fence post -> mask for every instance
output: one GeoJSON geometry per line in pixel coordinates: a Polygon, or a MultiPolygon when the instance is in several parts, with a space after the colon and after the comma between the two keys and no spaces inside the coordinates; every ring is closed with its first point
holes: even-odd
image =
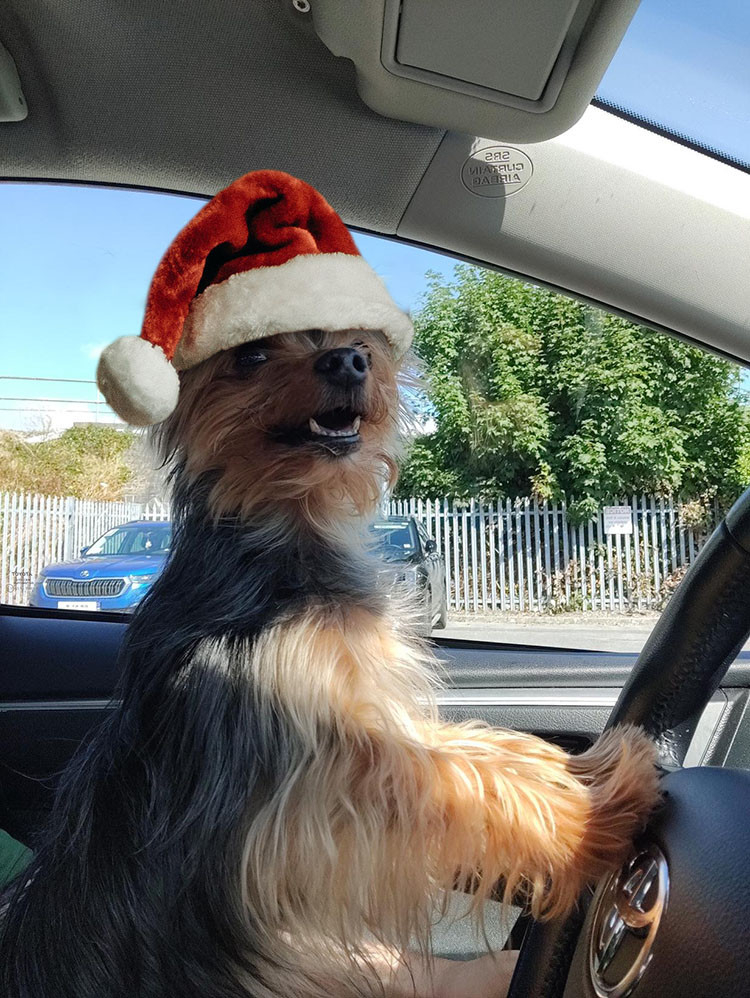
{"type": "Polygon", "coordinates": [[[496,535],[497,519],[494,506],[491,501],[488,505],[489,533],[488,541],[489,547],[490,571],[490,603],[492,611],[497,609],[497,599],[498,593],[496,563],[497,556],[496,541],[496,535]]]}
{"type": "MultiPolygon", "coordinates": [[[[634,533],[624,535],[623,541],[626,563],[627,603],[628,610],[634,610],[633,601],[632,572],[631,567],[631,544],[633,537],[637,537],[635,530],[635,525],[633,525],[634,533]]],[[[626,496],[622,501],[622,505],[628,505],[628,497],[626,496]]],[[[632,523],[632,510],[631,512],[631,525],[632,523]]]]}
{"type": "Polygon", "coordinates": [[[5,602],[9,602],[8,581],[8,562],[9,548],[8,544],[10,513],[10,497],[8,492],[2,493],[2,539],[0,551],[0,601],[5,602]]]}
{"type": "MultiPolygon", "coordinates": [[[[550,544],[550,522],[552,515],[552,508],[545,498],[542,504],[542,525],[544,529],[544,588],[545,604],[548,608],[552,608],[555,595],[555,580],[553,576],[551,556],[552,548],[550,544]]],[[[557,534],[552,523],[552,537],[556,540],[557,534]]],[[[554,509],[557,510],[557,504],[554,509]]]]}
{"type": "Polygon", "coordinates": [[[509,587],[509,608],[511,612],[515,610],[517,605],[516,596],[515,564],[514,557],[514,542],[513,519],[510,498],[506,498],[504,528],[507,532],[507,556],[509,587]]]}
{"type": "Polygon", "coordinates": [[[586,525],[587,541],[587,551],[588,569],[591,598],[591,610],[597,609],[597,598],[599,599],[599,609],[604,609],[604,605],[600,594],[596,597],[598,592],[596,566],[596,552],[594,536],[594,519],[589,519],[586,525]]]}
{"type": "Polygon", "coordinates": [[[514,509],[515,533],[517,568],[518,598],[518,609],[523,612],[526,603],[525,590],[524,567],[524,555],[522,531],[522,503],[520,498],[516,497],[514,501],[514,509]]]}
{"type": "MultiPolygon", "coordinates": [[[[581,582],[581,590],[582,610],[586,610],[587,597],[588,567],[587,555],[583,523],[579,522],[577,529],[574,526],[572,536],[572,543],[577,545],[578,555],[577,559],[578,565],[578,570],[581,582]]],[[[591,609],[594,610],[593,591],[591,594],[591,609]]]]}
{"type": "Polygon", "coordinates": [[[483,503],[480,499],[478,506],[479,552],[479,561],[481,568],[481,593],[482,609],[486,611],[488,607],[487,572],[487,557],[486,542],[487,520],[483,503]]]}
{"type": "Polygon", "coordinates": [[[611,534],[605,534],[604,530],[603,513],[602,514],[602,535],[606,548],[606,566],[607,586],[609,605],[609,610],[614,610],[615,606],[614,573],[613,566],[613,543],[611,534]]]}
{"type": "Polygon", "coordinates": [[[451,539],[449,519],[448,500],[444,496],[442,503],[443,554],[445,563],[446,604],[449,609],[452,604],[452,581],[453,573],[451,561],[451,539]]]}
{"type": "Polygon", "coordinates": [[[604,536],[604,513],[600,509],[596,516],[596,538],[597,556],[599,564],[599,589],[601,593],[602,600],[601,605],[602,610],[607,610],[607,584],[606,580],[607,572],[605,565],[605,561],[607,554],[607,546],[604,536]]]}
{"type": "Polygon", "coordinates": [[[470,537],[471,559],[471,569],[472,583],[471,587],[472,603],[474,612],[478,612],[478,567],[477,544],[478,539],[477,518],[477,505],[475,499],[471,499],[469,510],[469,515],[471,523],[470,537]]]}
{"type": "Polygon", "coordinates": [[[678,499],[677,507],[678,525],[679,549],[679,559],[680,567],[684,568],[686,563],[685,527],[683,516],[683,507],[681,499],[678,499]]]}
{"type": "Polygon", "coordinates": [[[29,557],[24,567],[23,580],[23,599],[24,603],[28,602],[32,586],[38,570],[38,537],[42,516],[41,512],[42,498],[39,494],[34,494],[29,512],[30,546],[29,557]]]}
{"type": "Polygon", "coordinates": [[[76,501],[74,497],[68,496],[65,501],[64,521],[63,533],[64,537],[63,550],[63,561],[70,560],[73,556],[73,549],[75,530],[76,508],[76,501]]]}
{"type": "Polygon", "coordinates": [[[468,612],[470,608],[470,590],[469,567],[468,513],[466,505],[464,501],[461,511],[461,543],[462,573],[463,591],[464,609],[468,612]]]}
{"type": "MultiPolygon", "coordinates": [[[[542,547],[539,503],[535,495],[532,508],[534,528],[533,537],[533,542],[534,574],[536,578],[536,583],[535,587],[536,595],[536,608],[540,613],[543,609],[544,593],[544,582],[542,570],[542,547]]],[[[546,515],[546,502],[544,509],[546,515]]]]}
{"type": "Polygon", "coordinates": [[[523,509],[525,533],[526,579],[527,583],[529,610],[533,612],[535,610],[533,568],[532,554],[531,521],[530,502],[529,498],[524,498],[523,503],[523,509]]]}
{"type": "Polygon", "coordinates": [[[652,496],[650,500],[651,522],[652,557],[654,576],[655,598],[657,602],[661,595],[661,588],[659,564],[659,545],[657,531],[658,529],[656,499],[652,496]]]}
{"type": "Polygon", "coordinates": [[[565,603],[567,607],[570,603],[571,593],[571,576],[575,571],[575,549],[574,544],[572,550],[572,557],[570,546],[571,537],[569,531],[569,525],[567,519],[567,511],[566,500],[562,500],[560,515],[561,520],[560,527],[562,535],[563,549],[563,565],[565,596],[565,603]]]}
{"type": "Polygon", "coordinates": [[[498,545],[497,552],[499,576],[499,586],[500,606],[501,610],[505,610],[506,606],[505,570],[506,558],[505,531],[505,521],[500,498],[498,499],[496,508],[498,545]]]}
{"type": "Polygon", "coordinates": [[[660,543],[662,558],[662,578],[665,582],[670,573],[668,558],[667,518],[667,513],[665,505],[664,498],[660,496],[659,503],[660,533],[660,543]]]}
{"type": "Polygon", "coordinates": [[[459,551],[459,514],[455,498],[452,502],[451,515],[451,523],[453,550],[453,570],[454,582],[455,604],[457,610],[461,608],[463,596],[461,589],[461,581],[459,551]]]}

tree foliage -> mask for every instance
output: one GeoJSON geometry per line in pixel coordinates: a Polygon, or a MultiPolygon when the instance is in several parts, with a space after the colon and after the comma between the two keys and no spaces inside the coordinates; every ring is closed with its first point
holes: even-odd
{"type": "Polygon", "coordinates": [[[82,498],[109,499],[120,499],[133,474],[127,458],[135,437],[132,432],[119,430],[111,426],[87,424],[69,428],[57,437],[31,442],[25,435],[8,431],[0,432],[0,490],[23,491],[54,495],[71,495],[82,498]]]}
{"type": "Polygon", "coordinates": [[[587,516],[604,501],[635,492],[680,493],[691,496],[713,492],[727,501],[738,494],[750,471],[750,437],[739,368],[727,361],[584,304],[491,272],[460,264],[449,282],[432,273],[423,306],[417,315],[415,347],[423,366],[437,430],[414,441],[402,471],[398,494],[424,497],[534,494],[542,498],[574,500],[573,515],[587,516]]]}

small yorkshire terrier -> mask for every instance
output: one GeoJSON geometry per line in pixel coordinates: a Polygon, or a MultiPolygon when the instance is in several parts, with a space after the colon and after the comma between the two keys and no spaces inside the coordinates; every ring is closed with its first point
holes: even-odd
{"type": "MultiPolygon", "coordinates": [[[[174,543],[167,566],[132,621],[123,647],[120,703],[61,779],[49,834],[10,898],[0,953],[2,994],[8,998],[316,998],[427,994],[407,956],[412,949],[429,968],[431,923],[442,898],[456,887],[473,893],[476,912],[490,895],[524,905],[537,919],[567,912],[585,886],[619,864],[658,797],[653,746],[635,729],[609,731],[591,750],[575,757],[535,736],[470,724],[441,724],[435,709],[436,664],[381,586],[367,528],[398,462],[400,357],[384,331],[352,325],[337,329],[271,330],[268,335],[224,346],[181,371],[176,406],[154,431],[163,457],[173,463],[174,543]]],[[[464,983],[466,998],[480,994],[464,983]]]]}

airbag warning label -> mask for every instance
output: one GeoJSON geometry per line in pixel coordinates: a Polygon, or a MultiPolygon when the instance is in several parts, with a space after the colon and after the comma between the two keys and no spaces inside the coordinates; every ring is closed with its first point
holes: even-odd
{"type": "Polygon", "coordinates": [[[497,145],[479,149],[468,158],[462,166],[461,175],[462,183],[471,193],[486,197],[507,197],[520,191],[530,181],[533,171],[533,165],[528,155],[520,150],[509,146],[497,145]]]}

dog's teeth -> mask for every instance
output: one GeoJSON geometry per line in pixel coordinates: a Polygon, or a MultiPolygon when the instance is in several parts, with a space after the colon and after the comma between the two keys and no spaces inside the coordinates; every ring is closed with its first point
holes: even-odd
{"type": "Polygon", "coordinates": [[[361,422],[360,417],[356,417],[352,424],[346,427],[338,429],[334,429],[322,427],[314,418],[310,417],[309,422],[309,426],[310,430],[313,434],[331,437],[346,437],[351,436],[357,432],[361,422]]]}

